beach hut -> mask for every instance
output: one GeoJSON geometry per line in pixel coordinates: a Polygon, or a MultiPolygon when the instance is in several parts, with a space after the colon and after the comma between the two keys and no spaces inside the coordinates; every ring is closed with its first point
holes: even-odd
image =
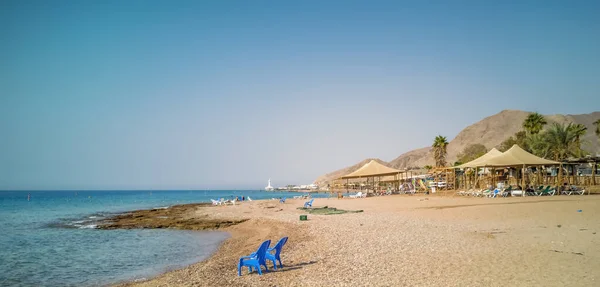
{"type": "Polygon", "coordinates": [[[458,166],[452,167],[456,169],[468,168],[472,168],[481,167],[481,163],[484,162],[489,159],[497,156],[503,154],[495,148],[493,148],[485,154],[476,159],[458,166]]]}
{"type": "Polygon", "coordinates": [[[357,170],[353,172],[343,176],[339,179],[346,179],[347,183],[349,179],[366,178],[368,183],[369,178],[373,178],[373,186],[375,186],[375,178],[379,178],[381,182],[381,177],[387,177],[388,180],[393,181],[399,181],[398,175],[403,172],[403,171],[386,166],[374,160],[370,161],[357,170]],[[391,176],[395,177],[392,179],[388,178],[391,176]]]}
{"type": "MultiPolygon", "coordinates": [[[[535,166],[545,166],[560,165],[560,163],[555,161],[545,159],[534,155],[522,149],[522,148],[515,144],[510,149],[503,153],[494,157],[488,158],[477,163],[476,164],[481,167],[511,167],[522,168],[522,186],[525,187],[525,171],[526,167],[535,166]]],[[[524,197],[525,192],[523,192],[524,197]]]]}
{"type": "Polygon", "coordinates": [[[479,167],[482,167],[482,163],[489,159],[497,156],[502,154],[502,152],[501,152],[495,148],[493,148],[485,154],[469,162],[465,163],[461,165],[452,167],[452,168],[457,169],[474,168],[475,170],[475,182],[472,184],[476,185],[478,180],[479,171],[479,167]]]}

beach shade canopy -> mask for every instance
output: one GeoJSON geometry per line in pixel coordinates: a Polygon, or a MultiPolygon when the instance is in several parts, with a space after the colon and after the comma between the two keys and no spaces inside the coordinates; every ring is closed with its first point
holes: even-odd
{"type": "Polygon", "coordinates": [[[493,148],[485,154],[476,159],[458,166],[453,167],[456,168],[472,168],[482,166],[481,163],[491,158],[501,155],[503,153],[494,148],[493,148]]]}
{"type": "Polygon", "coordinates": [[[403,171],[392,168],[383,165],[374,160],[372,160],[357,170],[351,173],[341,177],[342,179],[346,179],[366,177],[383,176],[391,175],[395,175],[403,171]]]}
{"type": "Polygon", "coordinates": [[[534,155],[524,150],[515,144],[508,150],[500,155],[490,158],[478,163],[479,166],[486,167],[499,167],[522,166],[529,166],[552,165],[558,165],[561,163],[554,161],[545,159],[534,155]]]}

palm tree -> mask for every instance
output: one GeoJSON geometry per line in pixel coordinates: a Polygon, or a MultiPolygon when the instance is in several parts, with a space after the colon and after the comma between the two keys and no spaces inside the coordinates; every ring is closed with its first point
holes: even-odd
{"type": "Polygon", "coordinates": [[[600,139],[600,119],[596,120],[593,124],[595,125],[595,133],[600,139]]]}
{"type": "Polygon", "coordinates": [[[543,132],[541,133],[528,135],[524,140],[531,153],[543,158],[547,158],[550,153],[550,147],[547,141],[547,132],[543,132]]]}
{"type": "Polygon", "coordinates": [[[562,161],[566,159],[571,156],[578,156],[580,148],[577,145],[577,134],[573,128],[573,124],[570,123],[567,125],[555,123],[546,131],[546,142],[548,146],[548,151],[550,156],[552,156],[554,160],[558,161],[562,161]]]}
{"type": "Polygon", "coordinates": [[[536,112],[529,114],[522,124],[523,128],[530,134],[536,134],[540,132],[547,123],[547,122],[544,117],[544,116],[536,112]]]}
{"type": "Polygon", "coordinates": [[[572,131],[575,138],[574,139],[574,144],[576,145],[577,153],[577,157],[582,157],[583,155],[583,151],[581,148],[581,138],[585,135],[587,131],[587,127],[585,125],[581,124],[575,124],[571,125],[571,131],[572,131]]]}
{"type": "Polygon", "coordinates": [[[443,167],[446,165],[446,161],[447,147],[448,143],[446,137],[439,135],[435,137],[435,138],[432,146],[434,150],[434,158],[436,166],[437,167],[443,167]]]}

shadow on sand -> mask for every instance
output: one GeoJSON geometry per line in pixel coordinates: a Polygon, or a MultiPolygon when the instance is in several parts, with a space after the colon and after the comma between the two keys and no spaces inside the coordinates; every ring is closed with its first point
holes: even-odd
{"type": "Polygon", "coordinates": [[[273,266],[269,266],[269,271],[272,272],[283,272],[290,271],[294,270],[301,269],[305,266],[313,264],[317,262],[318,261],[308,261],[310,262],[305,262],[292,265],[283,265],[283,268],[279,268],[279,266],[277,270],[275,270],[271,267],[273,266]]]}

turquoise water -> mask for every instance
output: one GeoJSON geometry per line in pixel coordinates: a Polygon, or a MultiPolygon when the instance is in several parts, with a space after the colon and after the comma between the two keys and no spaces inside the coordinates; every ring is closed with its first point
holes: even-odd
{"type": "Polygon", "coordinates": [[[96,221],[110,215],[136,209],[167,207],[176,204],[206,202],[216,198],[236,196],[250,196],[253,200],[295,196],[301,193],[286,192],[282,193],[258,191],[28,191],[0,191],[0,286],[99,286],[122,281],[146,278],[199,261],[209,256],[229,234],[222,232],[199,232],[168,230],[102,230],[94,229],[96,221]],[[27,201],[28,193],[32,197],[27,201]]]}

